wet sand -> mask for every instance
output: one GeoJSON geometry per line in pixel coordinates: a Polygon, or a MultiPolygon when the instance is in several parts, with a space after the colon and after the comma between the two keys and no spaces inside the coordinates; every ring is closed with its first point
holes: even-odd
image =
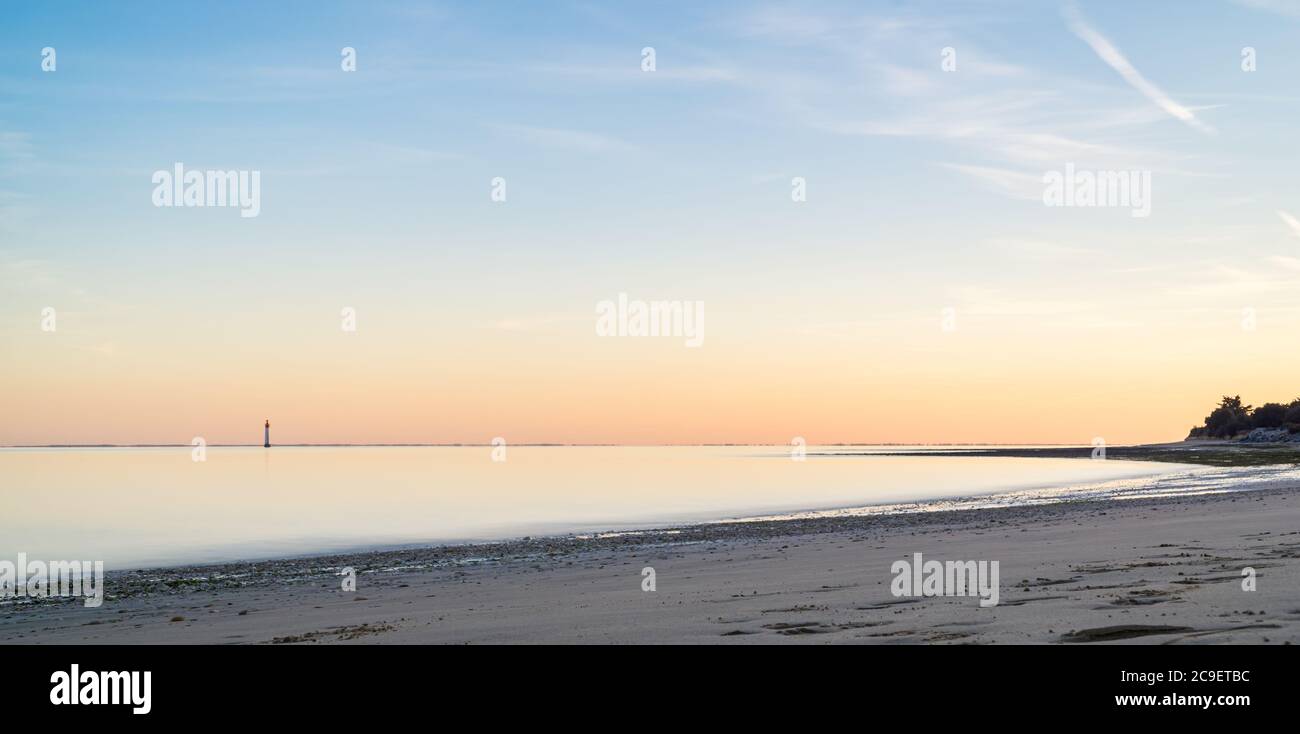
{"type": "MultiPolygon", "coordinates": [[[[1191,439],[1176,442],[1127,446],[1107,446],[1105,450],[1107,459],[1184,463],[1211,466],[1258,466],[1300,464],[1300,443],[1245,443],[1240,441],[1216,439],[1191,439]]],[[[901,450],[891,453],[902,456],[990,456],[1032,458],[1092,458],[1097,449],[1090,446],[1067,447],[972,448],[958,447],[931,447],[923,451],[901,450]]],[[[837,455],[852,455],[852,447],[847,447],[837,455]]]]}
{"type": "Polygon", "coordinates": [[[1300,641],[1300,486],[1234,493],[1148,500],[1093,501],[966,511],[717,524],[595,537],[540,538],[484,545],[438,547],[109,574],[107,600],[97,610],[64,600],[0,604],[0,643],[312,644],[333,643],[833,643],[1280,644],[1300,641]],[[919,552],[927,559],[1000,562],[1000,605],[982,609],[975,597],[894,597],[890,564],[919,552]],[[342,591],[338,569],[349,566],[358,570],[356,591],[342,591]],[[1255,568],[1257,591],[1242,590],[1242,570],[1255,568]],[[654,567],[656,590],[643,592],[643,567],[654,567]]]}

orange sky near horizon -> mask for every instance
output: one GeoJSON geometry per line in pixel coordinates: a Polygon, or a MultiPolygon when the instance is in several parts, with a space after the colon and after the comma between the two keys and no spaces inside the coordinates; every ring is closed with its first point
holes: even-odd
{"type": "Polygon", "coordinates": [[[1248,333],[1224,318],[1213,340],[1140,328],[1103,330],[983,317],[966,318],[951,334],[940,330],[938,315],[862,326],[851,338],[763,324],[737,312],[711,313],[705,344],[693,350],[670,338],[597,338],[591,316],[556,321],[535,330],[451,327],[435,340],[413,340],[375,313],[353,333],[341,333],[330,315],[297,332],[272,317],[238,343],[224,331],[190,330],[137,316],[133,329],[81,323],[70,315],[53,334],[30,329],[5,346],[24,357],[0,367],[5,385],[22,387],[0,395],[0,443],[7,445],[185,443],[199,435],[210,443],[258,443],[263,418],[271,418],[275,443],[486,443],[498,435],[512,444],[544,442],[638,444],[747,443],[787,444],[797,435],[811,443],[1088,443],[1097,436],[1113,444],[1176,441],[1205,416],[1223,393],[1240,393],[1248,403],[1294,399],[1291,360],[1278,358],[1276,334],[1266,329],[1248,333]]]}

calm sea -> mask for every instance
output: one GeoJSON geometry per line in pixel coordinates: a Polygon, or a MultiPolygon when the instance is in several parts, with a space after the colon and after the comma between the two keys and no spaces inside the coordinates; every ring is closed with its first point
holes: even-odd
{"type": "MultiPolygon", "coordinates": [[[[507,448],[504,462],[493,461],[492,447],[346,447],[208,448],[205,462],[192,461],[191,448],[0,448],[0,557],[103,560],[110,569],[288,556],[338,550],[630,528],[834,509],[891,506],[905,503],[962,498],[1029,498],[1117,488],[1119,493],[1200,477],[1204,469],[1173,464],[1033,458],[889,456],[874,448],[871,455],[810,456],[797,462],[782,447],[518,447],[507,448]]],[[[850,450],[809,448],[810,454],[850,450]]]]}

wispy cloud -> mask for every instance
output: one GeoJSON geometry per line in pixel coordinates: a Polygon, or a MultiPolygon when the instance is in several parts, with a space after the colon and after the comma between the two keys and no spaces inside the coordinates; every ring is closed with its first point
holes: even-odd
{"type": "MultiPolygon", "coordinates": [[[[657,61],[656,70],[652,72],[641,71],[638,58],[634,58],[632,63],[602,65],[580,64],[544,64],[529,66],[528,72],[561,77],[580,78],[586,80],[624,83],[630,81],[642,81],[729,82],[737,80],[741,75],[734,69],[724,66],[691,64],[679,65],[657,61]]],[[[502,72],[516,74],[517,70],[510,69],[502,72]]]]}
{"type": "Polygon", "coordinates": [[[460,154],[412,146],[396,145],[383,142],[372,142],[367,144],[372,154],[382,157],[387,162],[406,162],[423,164],[460,158],[460,154]]]}
{"type": "Polygon", "coordinates": [[[1273,256],[1268,259],[1280,267],[1295,271],[1300,271],[1300,258],[1285,256],[1273,256]]]}
{"type": "Polygon", "coordinates": [[[884,79],[886,89],[895,95],[912,95],[929,93],[936,86],[933,74],[917,69],[891,64],[884,64],[881,69],[884,79]]]}
{"type": "Polygon", "coordinates": [[[1000,168],[949,163],[939,164],[970,176],[996,190],[1016,198],[1041,202],[1043,194],[1043,185],[1042,176],[1000,168]]]}
{"type": "Polygon", "coordinates": [[[1235,4],[1255,9],[1262,10],[1300,19],[1300,0],[1234,0],[1235,4]]]}
{"type": "Polygon", "coordinates": [[[961,286],[952,290],[952,295],[961,306],[960,311],[966,314],[980,316],[1012,317],[1038,316],[1042,317],[1068,314],[1076,314],[1097,309],[1097,304],[1085,301],[1047,298],[1041,299],[1027,298],[1008,294],[1002,289],[979,286],[961,286]]]}
{"type": "Polygon", "coordinates": [[[1285,211],[1281,210],[1277,210],[1277,214],[1288,226],[1296,236],[1300,237],[1300,221],[1296,217],[1285,211]]]}
{"type": "Polygon", "coordinates": [[[492,124],[492,129],[523,141],[549,147],[558,147],[592,153],[600,153],[637,150],[637,146],[619,139],[601,134],[578,130],[538,127],[510,124],[492,124]]]}
{"type": "MultiPolygon", "coordinates": [[[[17,224],[34,218],[38,211],[36,207],[32,205],[30,196],[25,193],[0,189],[0,230],[8,230],[17,224]]],[[[0,258],[0,274],[4,271],[4,262],[0,258]]]]}
{"type": "Polygon", "coordinates": [[[739,25],[742,34],[747,36],[776,39],[790,43],[802,43],[816,41],[824,41],[833,36],[836,26],[832,19],[806,13],[793,12],[782,8],[764,8],[749,14],[739,25]]]}
{"type": "Polygon", "coordinates": [[[1045,240],[1003,239],[994,239],[988,243],[996,248],[1018,257],[1036,260],[1047,260],[1051,261],[1083,258],[1096,255],[1098,251],[1094,249],[1069,245],[1045,240]]]}
{"type": "Polygon", "coordinates": [[[561,324],[580,322],[586,322],[586,317],[576,317],[571,314],[548,314],[518,317],[507,317],[483,324],[482,327],[495,330],[525,332],[542,331],[561,324]]]}
{"type": "Polygon", "coordinates": [[[0,252],[0,278],[13,287],[20,286],[48,290],[61,284],[55,265],[50,260],[18,257],[5,252],[0,252]]]}
{"type": "MultiPolygon", "coordinates": [[[[1042,172],[1061,168],[1067,161],[1081,168],[1115,170],[1150,169],[1166,174],[1199,175],[1182,167],[1191,156],[1154,146],[1152,135],[1132,135],[1144,128],[1167,121],[1169,112],[1157,106],[1134,104],[1126,87],[1051,75],[1051,67],[1008,65],[961,42],[941,19],[924,21],[912,16],[896,24],[887,21],[767,10],[736,23],[745,34],[805,48],[816,60],[804,69],[785,69],[782,76],[760,66],[747,69],[744,86],[764,93],[796,123],[836,135],[932,139],[954,149],[943,153],[949,167],[1017,199],[1036,200],[1042,196],[1042,172]],[[938,50],[952,43],[959,51],[957,73],[942,72],[938,50]],[[814,74],[805,70],[831,60],[848,74],[814,74]],[[878,37],[865,49],[859,38],[865,33],[878,37]],[[908,28],[907,39],[890,37],[900,27],[908,28]],[[930,46],[933,54],[917,54],[917,46],[930,46]]],[[[1196,107],[1185,109],[1200,126],[1196,107]]]]}
{"type": "Polygon", "coordinates": [[[1072,31],[1089,45],[1100,58],[1117,72],[1129,84],[1170,115],[1203,133],[1215,133],[1214,128],[1197,119],[1191,109],[1175,101],[1153,83],[1146,79],[1112,43],[1089,25],[1075,7],[1066,8],[1066,17],[1072,31]]]}
{"type": "Polygon", "coordinates": [[[29,134],[22,132],[0,130],[0,158],[4,158],[20,160],[28,160],[34,158],[29,134]]]}
{"type": "Polygon", "coordinates": [[[1282,293],[1293,290],[1297,284],[1295,278],[1280,277],[1276,272],[1254,272],[1230,265],[1214,264],[1195,273],[1190,274],[1179,282],[1168,285],[1164,290],[1168,295],[1201,298],[1225,297],[1230,298],[1255,297],[1273,293],[1282,293]]]}
{"type": "Polygon", "coordinates": [[[751,12],[739,19],[736,25],[743,36],[762,38],[793,45],[812,44],[846,44],[848,39],[880,40],[937,28],[947,24],[942,19],[895,15],[889,17],[854,14],[828,15],[778,7],[766,7],[751,12]]]}

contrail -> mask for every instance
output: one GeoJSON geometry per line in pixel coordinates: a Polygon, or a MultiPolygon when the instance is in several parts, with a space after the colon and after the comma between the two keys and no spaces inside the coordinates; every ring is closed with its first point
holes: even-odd
{"type": "Polygon", "coordinates": [[[1074,6],[1066,6],[1064,13],[1071,31],[1087,43],[1099,57],[1114,69],[1133,87],[1169,114],[1201,132],[1212,134],[1216,132],[1214,128],[1197,119],[1191,110],[1174,100],[1143,76],[1113,44],[1085,22],[1082,16],[1074,6]]]}

